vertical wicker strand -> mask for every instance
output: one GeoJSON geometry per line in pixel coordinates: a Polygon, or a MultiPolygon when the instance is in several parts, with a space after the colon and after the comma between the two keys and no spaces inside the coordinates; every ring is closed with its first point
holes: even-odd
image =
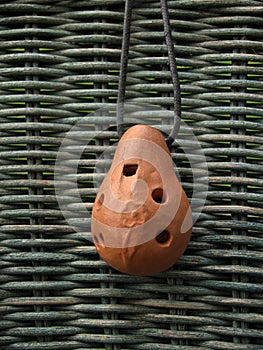
{"type": "MultiPolygon", "coordinates": [[[[177,65],[175,51],[173,42],[168,8],[166,0],[161,0],[161,10],[163,19],[164,33],[166,44],[167,45],[170,70],[173,88],[174,106],[174,115],[173,128],[168,137],[166,141],[169,147],[172,144],[176,136],[179,131],[181,120],[181,104],[180,87],[180,83],[177,70],[177,65]]],[[[170,330],[176,333],[186,331],[186,326],[175,322],[170,322],[170,330]]],[[[174,302],[183,301],[184,297],[182,294],[169,292],[168,295],[168,300],[173,303],[174,302]]],[[[167,277],[167,282],[168,286],[183,285],[184,282],[182,278],[167,277]]],[[[188,346],[188,340],[180,338],[176,339],[171,339],[170,341],[172,346],[188,346]]],[[[186,315],[185,310],[179,309],[170,308],[168,312],[172,315],[186,315]]],[[[167,83],[167,81],[163,81],[163,83],[167,83]]],[[[162,96],[166,96],[163,93],[162,96]]]]}
{"type": "MultiPolygon", "coordinates": [[[[43,191],[41,188],[37,188],[29,187],[28,190],[29,196],[43,195],[43,191]]],[[[42,175],[39,171],[35,173],[29,172],[28,175],[29,180],[42,180],[42,175]]],[[[30,217],[30,225],[40,225],[40,226],[44,224],[44,218],[38,218],[30,217]]],[[[35,289],[33,292],[34,297],[46,297],[48,292],[44,290],[35,289]]],[[[46,275],[34,275],[33,273],[32,277],[35,282],[42,282],[48,279],[46,275]]],[[[43,209],[43,204],[39,203],[35,204],[29,202],[29,209],[32,210],[36,209],[39,210],[43,209]]],[[[27,144],[28,151],[36,151],[40,150],[41,145],[35,144],[27,144]]],[[[34,165],[41,164],[42,160],[38,158],[33,158],[29,157],[27,161],[30,164],[34,165]]],[[[37,123],[38,121],[38,116],[26,115],[26,122],[37,123]]],[[[26,88],[25,93],[28,95],[35,95],[39,94],[39,90],[35,88],[30,89],[26,88]]],[[[41,321],[35,320],[36,327],[48,327],[50,324],[46,321],[41,321]]],[[[36,312],[39,313],[48,311],[46,306],[38,305],[34,307],[36,312]]],[[[40,136],[39,131],[37,130],[27,130],[27,136],[40,136]]],[[[44,239],[43,234],[31,233],[32,240],[39,239],[44,239]]],[[[30,103],[32,102],[26,102],[26,108],[35,107],[36,108],[40,106],[38,102],[30,103]]],[[[50,337],[44,336],[37,336],[38,341],[43,342],[50,341],[50,337]]],[[[38,67],[38,62],[34,61],[35,62],[26,62],[26,67],[38,67]]],[[[34,75],[34,76],[26,76],[26,80],[34,81],[38,81],[38,76],[34,75]]],[[[35,253],[40,253],[44,250],[41,248],[31,247],[31,251],[35,253]]],[[[30,53],[38,53],[38,49],[32,48],[34,49],[26,49],[30,53]]],[[[36,28],[35,24],[24,25],[26,29],[32,28],[36,28]]],[[[28,36],[24,39],[29,40],[37,40],[36,36],[28,36]]],[[[38,266],[41,262],[40,263],[33,261],[33,266],[38,266]]]]}
{"type": "MultiPolygon", "coordinates": [[[[172,303],[178,301],[176,302],[184,301],[184,297],[182,294],[176,293],[170,293],[172,292],[168,293],[168,300],[172,303]]],[[[173,322],[171,323],[170,324],[170,329],[175,332],[186,332],[186,325],[173,322]]],[[[169,277],[167,280],[167,284],[170,286],[179,285],[183,285],[183,280],[184,279],[180,278],[169,277]]],[[[188,345],[188,341],[187,339],[179,338],[178,336],[178,339],[171,339],[171,345],[182,346],[186,346],[188,345]]],[[[171,308],[169,313],[172,315],[176,315],[185,316],[186,314],[185,310],[181,309],[177,309],[171,308]]]]}
{"type": "MultiPolygon", "coordinates": [[[[113,312],[109,312],[105,311],[107,312],[102,312],[102,318],[105,320],[117,320],[117,314],[113,312]]],[[[116,298],[112,297],[101,297],[101,303],[104,305],[111,305],[117,303],[116,298]]],[[[106,326],[103,330],[106,336],[117,335],[119,334],[118,330],[114,327],[111,328],[106,326]]],[[[120,345],[118,344],[104,343],[105,350],[120,350],[120,345]]],[[[94,82],[94,88],[103,90],[108,88],[107,83],[103,82],[94,82]]],[[[100,289],[107,289],[115,287],[115,283],[110,283],[101,281],[100,284],[100,289]]],[[[106,138],[100,140],[96,140],[96,143],[101,146],[110,146],[110,140],[106,138]]],[[[108,103],[108,98],[104,96],[102,97],[94,97],[95,102],[106,104],[108,103]]],[[[100,268],[100,275],[103,276],[111,273],[112,269],[109,267],[105,268],[100,268]]],[[[104,125],[100,123],[95,125],[96,133],[104,130],[104,125]]],[[[102,43],[97,43],[93,46],[96,48],[107,48],[106,44],[102,43]]],[[[103,56],[99,57],[94,57],[94,61],[98,61],[102,62],[106,59],[103,56]]],[[[104,11],[107,9],[106,6],[99,6],[94,9],[100,11],[104,11]]],[[[102,165],[101,170],[102,174],[108,170],[102,165]]],[[[101,31],[96,34],[104,34],[104,31],[101,31]]],[[[105,23],[104,19],[99,20],[103,23],[105,23]]],[[[102,72],[95,72],[96,74],[100,74],[102,72]]],[[[99,21],[97,19],[93,21],[99,21]]]]}
{"type": "MultiPolygon", "coordinates": [[[[231,184],[231,191],[237,193],[245,193],[247,190],[245,184],[239,183],[241,184],[231,184]]],[[[232,274],[232,281],[237,283],[240,282],[244,283],[248,283],[248,278],[246,275],[242,275],[232,274]]],[[[242,291],[232,290],[232,298],[248,298],[248,292],[242,291]]],[[[247,218],[245,214],[232,213],[231,216],[233,220],[238,221],[247,221],[247,218]]],[[[249,338],[234,336],[233,338],[233,342],[238,344],[240,343],[249,344],[249,338]]],[[[247,329],[248,325],[244,322],[233,320],[233,328],[247,329]]],[[[234,177],[245,178],[247,173],[243,170],[232,170],[232,176],[234,177]]],[[[230,162],[245,163],[246,161],[245,157],[239,156],[231,156],[230,162]]],[[[245,149],[245,144],[242,142],[231,141],[231,148],[245,149]]],[[[247,261],[243,259],[232,258],[232,265],[247,265],[247,261]]],[[[236,129],[231,129],[231,135],[245,135],[245,130],[240,128],[236,129]]],[[[231,107],[245,107],[245,102],[243,101],[231,101],[231,107]]],[[[233,306],[233,313],[246,313],[247,309],[243,307],[233,306]]],[[[241,122],[245,120],[245,116],[242,114],[238,115],[232,115],[231,118],[232,120],[241,122]]],[[[246,251],[247,247],[246,245],[233,244],[232,250],[237,250],[246,251]]],[[[233,228],[232,231],[232,235],[246,235],[246,230],[242,230],[233,228]]],[[[233,74],[232,79],[238,80],[242,80],[246,79],[246,75],[242,73],[240,74],[233,74]]],[[[245,206],[245,200],[239,200],[233,199],[231,204],[234,205],[245,206]]],[[[246,92],[246,88],[238,88],[234,87],[231,91],[237,94],[246,92]]],[[[242,61],[237,61],[232,63],[234,65],[242,67],[247,65],[247,63],[242,61]]],[[[245,53],[245,49],[234,49],[234,53],[245,53]]],[[[237,36],[236,40],[241,40],[243,39],[237,36]]]]}

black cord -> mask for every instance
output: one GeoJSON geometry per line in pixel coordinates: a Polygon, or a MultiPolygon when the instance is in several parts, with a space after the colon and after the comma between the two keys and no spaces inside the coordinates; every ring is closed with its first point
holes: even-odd
{"type": "Polygon", "coordinates": [[[126,80],[127,76],[129,51],[130,41],[131,21],[132,15],[132,11],[134,0],[126,0],[125,8],[123,33],[122,44],[121,56],[120,67],[119,84],[118,88],[117,107],[117,126],[118,136],[121,137],[124,132],[123,127],[123,119],[124,105],[126,85],[126,80]]]}
{"type": "Polygon", "coordinates": [[[171,30],[167,0],[160,0],[161,6],[161,10],[163,19],[164,27],[164,33],[168,50],[168,55],[171,74],[172,81],[174,92],[174,122],[172,130],[166,140],[166,142],[169,148],[173,142],[177,135],[179,131],[181,122],[181,106],[180,87],[180,83],[177,70],[177,66],[175,52],[174,47],[171,30]]]}
{"type": "MultiPolygon", "coordinates": [[[[180,85],[177,69],[176,59],[170,24],[167,0],[160,0],[162,14],[164,27],[164,34],[168,51],[168,55],[171,74],[174,91],[174,123],[171,131],[166,140],[167,145],[170,148],[180,128],[181,118],[181,108],[180,85]]],[[[134,0],[126,0],[125,9],[124,22],[121,57],[120,67],[119,84],[117,102],[117,130],[120,138],[124,132],[123,123],[123,118],[126,84],[128,61],[130,41],[130,35],[132,12],[134,0]]]]}

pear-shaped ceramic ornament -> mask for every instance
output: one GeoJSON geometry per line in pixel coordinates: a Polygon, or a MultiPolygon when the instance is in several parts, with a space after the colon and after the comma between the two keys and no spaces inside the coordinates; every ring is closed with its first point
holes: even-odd
{"type": "Polygon", "coordinates": [[[192,226],[192,215],[187,197],[175,174],[172,159],[164,137],[157,129],[146,125],[137,125],[130,128],[120,139],[110,168],[98,192],[93,208],[91,220],[93,241],[100,256],[111,266],[121,272],[134,275],[152,275],[163,271],[171,267],[181,256],[184,252],[190,239],[192,226]]]}

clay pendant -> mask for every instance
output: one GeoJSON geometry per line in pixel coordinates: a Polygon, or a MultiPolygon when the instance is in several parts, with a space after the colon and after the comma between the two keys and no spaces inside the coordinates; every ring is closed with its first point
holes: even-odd
{"type": "Polygon", "coordinates": [[[125,273],[135,275],[152,275],[163,271],[169,268],[178,260],[185,250],[190,239],[192,224],[192,217],[188,199],[175,174],[170,153],[163,136],[157,129],[144,125],[137,125],[130,128],[121,138],[115,153],[112,164],[100,188],[93,207],[91,224],[94,243],[101,258],[114,268],[125,273]]]}

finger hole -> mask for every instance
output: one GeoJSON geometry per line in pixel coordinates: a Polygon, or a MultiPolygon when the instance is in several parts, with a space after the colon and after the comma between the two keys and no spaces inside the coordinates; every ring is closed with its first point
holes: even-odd
{"type": "Polygon", "coordinates": [[[125,164],[123,168],[123,175],[127,177],[134,176],[136,174],[138,167],[138,165],[136,164],[125,164]]]}
{"type": "Polygon", "coordinates": [[[157,188],[152,191],[152,196],[153,200],[157,203],[161,203],[160,204],[165,202],[165,197],[164,192],[162,188],[157,188]]]}
{"type": "Polygon", "coordinates": [[[160,244],[164,244],[168,242],[170,238],[170,234],[168,230],[163,230],[162,232],[157,235],[155,239],[156,239],[156,241],[160,244]]]}

